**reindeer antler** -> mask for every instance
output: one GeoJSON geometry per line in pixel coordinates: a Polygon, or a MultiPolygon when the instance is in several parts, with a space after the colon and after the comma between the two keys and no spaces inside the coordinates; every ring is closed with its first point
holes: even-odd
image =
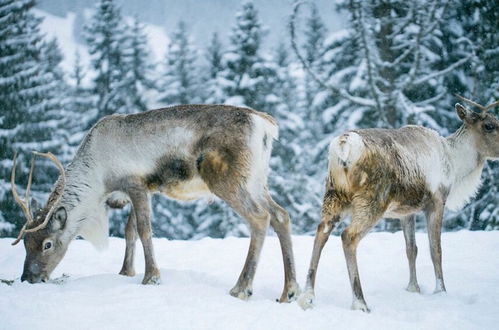
{"type": "MultiPolygon", "coordinates": [[[[33,228],[27,229],[26,228],[30,223],[34,222],[29,209],[29,204],[25,204],[28,200],[32,177],[32,173],[34,168],[34,162],[35,156],[32,160],[31,169],[29,175],[28,184],[25,197],[25,201],[22,201],[19,197],[15,188],[15,172],[16,158],[17,154],[15,154],[14,159],[13,169],[11,178],[12,190],[14,197],[21,207],[27,218],[27,223],[23,226],[19,235],[15,241],[11,244],[13,245],[17,244],[22,238],[25,233],[34,232],[41,229],[45,228],[62,196],[62,191],[54,202],[50,210],[47,214],[43,222],[39,225],[33,228]]],[[[60,170],[61,186],[64,187],[65,185],[65,173],[64,168],[61,162],[50,152],[46,153],[42,153],[34,151],[32,153],[36,156],[41,156],[50,159],[56,166],[60,170]]]]}
{"type": "Polygon", "coordinates": [[[34,168],[34,156],[31,161],[31,166],[29,174],[27,187],[24,200],[21,199],[17,192],[15,182],[16,168],[17,152],[15,152],[13,160],[13,166],[11,174],[11,188],[14,199],[18,203],[26,217],[27,221],[25,225],[22,228],[17,239],[11,244],[13,245],[17,244],[21,239],[26,231],[26,226],[35,221],[32,217],[29,205],[29,198],[30,188],[32,180],[32,175],[34,168]]]}
{"type": "Polygon", "coordinates": [[[499,105],[499,101],[497,101],[493,103],[486,106],[481,105],[475,102],[457,94],[454,95],[463,101],[467,103],[480,109],[482,114],[499,105]]]}

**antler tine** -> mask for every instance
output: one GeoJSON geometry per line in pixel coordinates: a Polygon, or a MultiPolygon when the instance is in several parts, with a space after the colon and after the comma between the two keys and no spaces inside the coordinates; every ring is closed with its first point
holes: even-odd
{"type": "Polygon", "coordinates": [[[15,245],[21,240],[23,236],[26,231],[26,225],[27,227],[26,223],[22,228],[18,236],[15,241],[11,243],[11,245],[15,245]]]}
{"type": "Polygon", "coordinates": [[[51,160],[56,165],[60,172],[63,180],[64,183],[65,181],[65,171],[63,166],[61,162],[50,152],[46,153],[42,153],[35,151],[31,152],[35,155],[44,157],[51,160]]]}
{"type": "Polygon", "coordinates": [[[499,106],[499,101],[497,101],[491,104],[486,106],[484,112],[485,112],[495,107],[495,106],[499,106]]]}
{"type": "MultiPolygon", "coordinates": [[[[27,219],[27,223],[29,223],[33,221],[29,208],[26,203],[26,200],[23,201],[18,194],[17,191],[15,183],[16,168],[17,152],[16,152],[13,159],[13,166],[11,174],[11,189],[15,200],[20,206],[27,219]]],[[[26,196],[28,196],[31,182],[32,174],[31,170],[30,172],[29,177],[29,184],[28,182],[27,192],[26,196]]],[[[33,165],[32,168],[33,170],[33,165]]]]}
{"type": "Polygon", "coordinates": [[[30,172],[29,173],[28,182],[25,194],[25,199],[24,199],[27,206],[28,211],[31,216],[30,204],[29,197],[31,184],[32,182],[32,177],[34,169],[34,163],[35,165],[34,156],[31,160],[30,172]]]}
{"type": "MultiPolygon", "coordinates": [[[[33,154],[36,155],[44,157],[50,159],[58,168],[61,174],[60,175],[62,183],[62,187],[64,187],[65,183],[65,171],[63,166],[61,162],[51,153],[50,152],[46,153],[42,153],[34,151],[33,150],[33,154]]],[[[62,195],[62,191],[54,202],[52,207],[41,224],[33,228],[24,230],[26,233],[38,231],[39,230],[45,228],[52,215],[55,210],[55,206],[58,204],[61,199],[62,195]]]]}
{"type": "Polygon", "coordinates": [[[27,222],[23,226],[16,240],[10,244],[16,245],[22,238],[26,230],[27,225],[33,221],[30,210],[29,205],[29,193],[32,180],[32,174],[34,167],[34,159],[32,162],[28,180],[28,185],[26,191],[25,198],[24,202],[18,195],[15,183],[17,152],[15,152],[13,160],[13,166],[11,176],[11,188],[14,198],[21,208],[26,217],[27,222]]]}
{"type": "Polygon", "coordinates": [[[478,108],[483,112],[487,111],[487,108],[475,102],[457,94],[454,95],[463,101],[478,108]]]}

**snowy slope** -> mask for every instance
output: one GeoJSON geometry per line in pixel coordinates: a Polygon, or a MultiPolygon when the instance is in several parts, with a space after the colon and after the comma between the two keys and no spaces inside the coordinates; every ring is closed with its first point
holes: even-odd
{"type": "MultiPolygon", "coordinates": [[[[124,239],[111,239],[109,251],[99,254],[85,241],[73,241],[66,256],[53,275],[57,277],[64,273],[71,275],[64,284],[43,284],[31,285],[17,281],[11,286],[0,283],[0,329],[27,329],[33,327],[41,329],[299,329],[482,329],[496,329],[499,321],[499,232],[460,232],[443,234],[443,264],[448,294],[432,295],[434,280],[426,234],[416,234],[420,250],[417,265],[422,295],[404,291],[409,276],[402,233],[372,233],[365,238],[359,247],[359,265],[366,299],[372,310],[371,315],[349,310],[351,295],[339,236],[332,237],[324,250],[317,278],[317,305],[314,310],[303,312],[296,303],[280,305],[274,301],[280,294],[283,278],[280,252],[277,237],[268,237],[254,283],[254,295],[247,303],[231,297],[227,293],[236,280],[243,263],[249,240],[240,238],[206,239],[198,241],[168,241],[164,239],[155,239],[156,254],[162,273],[163,284],[159,286],[144,286],[140,284],[143,268],[142,255],[137,256],[137,277],[127,278],[118,275],[124,250],[124,239]]],[[[24,258],[23,244],[11,248],[11,239],[0,239],[0,279],[12,279],[20,275],[24,258]]],[[[299,281],[303,284],[314,238],[306,236],[294,236],[299,281]]]]}
{"type": "MultiPolygon", "coordinates": [[[[60,48],[63,54],[63,59],[61,65],[63,69],[66,73],[73,73],[76,57],[76,51],[80,54],[81,63],[88,72],[90,71],[90,56],[88,53],[86,45],[77,41],[74,36],[76,13],[69,12],[63,17],[53,15],[45,11],[35,8],[34,12],[37,16],[43,18],[40,28],[41,32],[50,40],[54,38],[57,39],[60,48]]],[[[151,56],[153,61],[161,61],[165,55],[169,40],[163,27],[151,24],[144,24],[145,32],[148,37],[149,47],[151,51],[151,56]]],[[[88,83],[92,75],[87,75],[84,83],[88,83]]],[[[87,16],[91,16],[91,11],[87,9],[87,16]]]]}

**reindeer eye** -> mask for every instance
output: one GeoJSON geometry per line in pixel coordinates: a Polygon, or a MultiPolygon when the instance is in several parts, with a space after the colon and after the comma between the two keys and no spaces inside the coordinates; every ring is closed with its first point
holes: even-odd
{"type": "Polygon", "coordinates": [[[496,129],[496,126],[494,124],[490,123],[486,123],[483,125],[483,129],[487,132],[491,132],[496,129]]]}
{"type": "Polygon", "coordinates": [[[44,250],[48,250],[49,249],[52,247],[52,242],[48,241],[44,243],[44,250]]]}

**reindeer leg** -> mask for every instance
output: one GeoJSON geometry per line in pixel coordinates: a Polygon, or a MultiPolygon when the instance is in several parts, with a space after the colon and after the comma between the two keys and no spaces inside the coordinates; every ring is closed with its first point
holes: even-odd
{"type": "Polygon", "coordinates": [[[370,208],[370,203],[367,201],[359,200],[354,202],[354,207],[351,224],[346,228],[342,234],[342,242],[350,280],[353,296],[352,309],[357,310],[361,310],[365,312],[370,312],[363,295],[358,268],[356,254],[358,245],[360,241],[373,227],[378,221],[383,212],[376,212],[370,208]]]}
{"type": "Polygon", "coordinates": [[[278,302],[290,302],[296,300],[300,292],[300,289],[296,281],[296,276],[294,258],[293,253],[291,236],[290,219],[288,213],[269,196],[267,198],[269,206],[269,210],[271,217],[271,225],[275,231],[279,239],[283,258],[285,278],[284,287],[282,294],[278,302]]]}
{"type": "Polygon", "coordinates": [[[252,294],[252,284],[261,251],[269,224],[270,215],[266,212],[247,211],[236,207],[236,211],[244,217],[249,222],[251,233],[250,244],[245,264],[235,286],[230,290],[230,294],[233,296],[246,301],[252,294]]]}
{"type": "Polygon", "coordinates": [[[127,224],[125,230],[126,248],[125,255],[122,268],[118,274],[128,276],[135,276],[134,263],[135,244],[137,239],[137,228],[135,212],[132,206],[129,216],[127,224]]]}
{"type": "Polygon", "coordinates": [[[446,290],[443,278],[442,263],[441,236],[442,220],[443,219],[444,205],[440,200],[437,200],[432,203],[425,211],[427,223],[428,233],[430,244],[431,257],[433,263],[436,280],[436,286],[433,293],[446,292],[446,290]]]}
{"type": "Polygon", "coordinates": [[[160,272],[155,261],[152,240],[152,234],[150,216],[150,202],[149,197],[146,191],[142,189],[130,189],[129,194],[132,204],[132,210],[134,211],[138,233],[142,243],[144,251],[145,263],[145,272],[142,284],[160,284],[160,272]]]}
{"type": "Polygon", "coordinates": [[[406,245],[406,252],[408,260],[409,266],[410,276],[409,283],[406,290],[410,292],[420,292],[420,288],[418,284],[416,272],[416,259],[418,251],[415,238],[415,215],[411,215],[400,219],[404,234],[406,245]]]}
{"type": "Polygon", "coordinates": [[[335,226],[341,219],[341,204],[336,197],[333,189],[328,189],[324,197],[324,199],[321,214],[321,223],[318,225],[314,241],[313,250],[306,281],[305,292],[299,297],[298,302],[302,309],[308,309],[313,307],[315,298],[315,281],[319,262],[322,250],[327,242],[330,235],[335,226]]]}

